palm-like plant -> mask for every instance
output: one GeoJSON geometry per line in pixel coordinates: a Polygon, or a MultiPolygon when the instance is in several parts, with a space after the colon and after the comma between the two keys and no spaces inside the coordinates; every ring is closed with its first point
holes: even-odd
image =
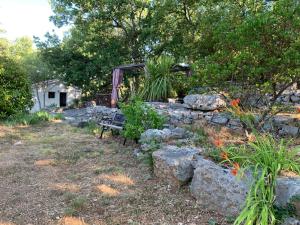
{"type": "Polygon", "coordinates": [[[166,56],[162,56],[155,60],[149,60],[146,65],[146,75],[145,82],[144,86],[142,90],[140,90],[140,95],[143,99],[148,101],[161,100],[165,100],[169,97],[170,97],[172,89],[172,85],[171,68],[174,63],[174,59],[172,57],[166,56]]]}

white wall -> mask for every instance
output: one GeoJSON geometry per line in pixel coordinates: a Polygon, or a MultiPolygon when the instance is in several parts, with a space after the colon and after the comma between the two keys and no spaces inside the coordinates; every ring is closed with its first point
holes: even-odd
{"type": "Polygon", "coordinates": [[[81,96],[81,91],[73,87],[69,86],[69,87],[64,85],[64,84],[58,82],[54,84],[51,84],[47,87],[44,89],[40,86],[37,91],[34,85],[32,88],[33,94],[33,96],[34,106],[32,107],[31,112],[35,112],[47,107],[54,105],[57,107],[60,107],[60,93],[62,92],[66,92],[67,94],[67,106],[71,105],[74,101],[75,99],[79,99],[81,96]],[[48,98],[48,92],[55,92],[55,98],[48,98]],[[41,109],[40,109],[37,96],[39,96],[40,101],[41,105],[41,109]],[[45,96],[44,98],[44,94],[45,92],[45,96]]]}

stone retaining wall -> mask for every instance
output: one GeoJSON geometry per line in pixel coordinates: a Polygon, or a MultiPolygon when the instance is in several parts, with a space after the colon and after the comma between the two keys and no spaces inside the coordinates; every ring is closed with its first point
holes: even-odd
{"type": "Polygon", "coordinates": [[[63,113],[67,121],[72,124],[77,125],[83,122],[93,121],[96,122],[103,120],[110,119],[112,119],[116,112],[120,113],[120,110],[119,110],[115,108],[111,108],[104,106],[90,106],[92,107],[88,107],[79,109],[75,109],[65,110],[63,113]]]}
{"type": "MultiPolygon", "coordinates": [[[[229,114],[225,112],[207,111],[203,111],[188,109],[185,104],[173,103],[169,103],[153,102],[149,104],[153,107],[162,115],[166,116],[168,119],[168,123],[176,126],[184,124],[192,124],[196,121],[204,121],[209,123],[209,124],[222,126],[227,127],[234,130],[242,130],[243,128],[242,124],[239,119],[234,118],[229,114]]],[[[289,116],[281,115],[277,115],[272,118],[272,120],[266,123],[264,127],[264,130],[275,134],[281,136],[289,136],[296,137],[300,136],[300,120],[296,118],[289,116]]]]}
{"type": "MultiPolygon", "coordinates": [[[[230,170],[219,165],[212,161],[201,156],[203,149],[199,148],[184,146],[186,147],[180,147],[169,145],[163,145],[161,148],[153,153],[154,167],[154,173],[158,178],[172,186],[177,188],[191,181],[189,185],[191,195],[197,200],[197,204],[206,209],[217,212],[225,216],[237,216],[243,207],[248,192],[253,182],[253,179],[250,172],[246,173],[243,177],[238,177],[231,174],[230,170]]],[[[296,210],[296,215],[300,217],[300,177],[280,177],[277,179],[276,192],[276,205],[282,207],[288,207],[288,203],[294,205],[296,210]]]]}
{"type": "MultiPolygon", "coordinates": [[[[209,124],[227,127],[233,130],[237,130],[241,131],[243,128],[242,123],[238,119],[234,118],[229,114],[225,112],[207,111],[202,111],[186,108],[189,107],[185,104],[171,103],[153,102],[148,104],[155,108],[158,113],[167,117],[167,123],[172,125],[177,126],[185,124],[192,124],[196,121],[204,121],[209,123],[209,124]]],[[[105,120],[113,117],[116,112],[120,113],[120,110],[114,108],[110,108],[103,106],[95,106],[81,109],[65,110],[64,114],[67,120],[71,123],[77,124],[81,122],[92,121],[96,122],[101,120],[105,120]]],[[[280,136],[290,136],[295,137],[300,136],[300,128],[299,130],[300,123],[299,119],[286,116],[278,116],[273,117],[272,121],[268,122],[264,127],[266,131],[274,133],[280,136]]]]}
{"type": "MultiPolygon", "coordinates": [[[[177,188],[183,185],[189,185],[191,195],[197,200],[197,204],[206,209],[216,211],[225,216],[237,216],[243,207],[248,192],[253,182],[253,178],[250,171],[246,171],[242,177],[238,177],[231,174],[231,170],[220,165],[205,157],[205,148],[195,147],[188,140],[193,138],[191,133],[181,128],[166,128],[162,130],[150,129],[144,132],[141,137],[141,144],[140,154],[148,154],[154,150],[150,143],[159,143],[157,150],[152,153],[152,157],[154,162],[154,173],[158,178],[172,186],[177,188]],[[181,148],[177,144],[179,142],[184,144],[181,148]]],[[[277,177],[276,194],[276,205],[282,207],[287,207],[291,204],[295,207],[297,216],[300,216],[300,177],[277,177]]]]}

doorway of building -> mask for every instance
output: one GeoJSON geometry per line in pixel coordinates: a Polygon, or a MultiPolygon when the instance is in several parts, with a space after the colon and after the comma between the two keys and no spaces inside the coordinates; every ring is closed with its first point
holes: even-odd
{"type": "Polygon", "coordinates": [[[64,107],[67,106],[67,93],[65,92],[60,92],[60,107],[64,107]]]}

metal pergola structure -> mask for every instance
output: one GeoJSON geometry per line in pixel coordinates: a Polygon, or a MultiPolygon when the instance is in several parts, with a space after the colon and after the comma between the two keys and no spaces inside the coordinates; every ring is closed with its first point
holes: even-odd
{"type": "MultiPolygon", "coordinates": [[[[112,108],[116,107],[119,97],[118,95],[119,89],[123,81],[123,76],[125,71],[144,70],[147,64],[143,63],[138,63],[140,64],[134,64],[122,65],[118,66],[113,69],[112,78],[112,83],[113,89],[112,87],[111,102],[111,106],[112,108]]],[[[192,71],[189,65],[188,64],[180,63],[181,64],[176,64],[171,68],[171,72],[177,72],[181,71],[186,73],[187,77],[188,76],[192,75],[192,71]]]]}

